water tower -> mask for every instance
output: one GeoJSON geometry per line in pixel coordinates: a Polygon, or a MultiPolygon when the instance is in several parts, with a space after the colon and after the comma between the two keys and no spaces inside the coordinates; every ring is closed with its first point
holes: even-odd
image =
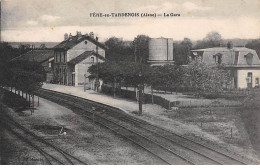
{"type": "Polygon", "coordinates": [[[173,58],[173,39],[171,38],[164,38],[160,37],[162,38],[151,38],[149,41],[149,58],[148,63],[152,64],[150,65],[152,66],[169,64],[173,64],[174,63],[173,58]]]}

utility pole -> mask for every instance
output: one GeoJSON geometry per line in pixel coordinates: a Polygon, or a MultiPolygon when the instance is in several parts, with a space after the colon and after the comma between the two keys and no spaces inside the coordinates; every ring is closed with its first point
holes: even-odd
{"type": "Polygon", "coordinates": [[[143,99],[143,94],[142,93],[143,89],[142,76],[142,72],[139,72],[139,80],[140,84],[138,86],[138,92],[139,100],[138,98],[139,106],[139,115],[138,113],[139,116],[142,115],[142,105],[143,101],[142,103],[143,99]]]}
{"type": "Polygon", "coordinates": [[[87,78],[85,73],[84,76],[84,93],[86,90],[86,78],[87,78]]]}
{"type": "Polygon", "coordinates": [[[32,113],[34,113],[34,94],[32,94],[32,104],[33,108],[32,109],[32,113]]]}
{"type": "Polygon", "coordinates": [[[136,51],[136,44],[134,44],[134,50],[135,62],[135,64],[137,60],[136,51]]]}
{"type": "Polygon", "coordinates": [[[1,8],[2,3],[1,5],[2,2],[0,0],[0,43],[1,41],[1,34],[2,30],[1,23],[2,15],[1,17],[2,10],[2,6],[1,8]]]}
{"type": "Polygon", "coordinates": [[[138,87],[139,97],[139,116],[142,115],[142,87],[141,83],[138,87]]]}
{"type": "MultiPolygon", "coordinates": [[[[96,79],[96,83],[95,81],[96,87],[97,92],[100,90],[98,89],[100,84],[99,79],[99,72],[98,59],[98,45],[96,45],[96,54],[97,66],[97,70],[96,74],[97,72],[96,79]]],[[[98,37],[96,37],[96,41],[98,42],[98,37]]]]}

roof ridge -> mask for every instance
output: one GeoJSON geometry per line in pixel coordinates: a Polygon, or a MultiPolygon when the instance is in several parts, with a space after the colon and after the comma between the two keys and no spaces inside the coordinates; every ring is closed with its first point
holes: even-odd
{"type": "Polygon", "coordinates": [[[61,49],[61,48],[65,49],[69,49],[72,48],[76,45],[85,40],[88,40],[96,45],[97,45],[102,48],[105,49],[107,49],[107,47],[102,43],[98,41],[97,41],[89,36],[85,35],[82,35],[81,38],[78,39],[77,36],[78,35],[74,36],[70,37],[72,38],[68,38],[68,39],[61,42],[52,48],[61,49]]]}
{"type": "Polygon", "coordinates": [[[67,62],[73,64],[77,64],[84,60],[85,59],[92,55],[96,55],[94,56],[99,57],[105,60],[107,59],[101,55],[97,53],[93,50],[91,51],[85,51],[69,61],[67,62]],[[89,55],[86,55],[87,54],[89,55]]]}
{"type": "Polygon", "coordinates": [[[18,58],[19,58],[32,51],[31,49],[30,51],[29,51],[18,56],[10,60],[11,61],[13,61],[17,59],[18,58]]]}

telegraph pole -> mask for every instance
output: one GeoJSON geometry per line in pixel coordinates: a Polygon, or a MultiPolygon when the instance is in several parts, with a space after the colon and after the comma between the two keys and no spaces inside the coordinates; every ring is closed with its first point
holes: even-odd
{"type": "MultiPolygon", "coordinates": [[[[100,84],[99,79],[99,71],[98,58],[98,45],[96,45],[96,52],[97,56],[96,54],[97,66],[97,70],[96,74],[97,72],[96,79],[96,83],[95,81],[96,87],[97,92],[100,90],[98,89],[100,84]]],[[[96,37],[96,41],[98,42],[98,37],[96,37]]]]}
{"type": "Polygon", "coordinates": [[[1,8],[2,3],[1,5],[2,2],[0,0],[0,43],[1,41],[1,33],[2,29],[1,24],[1,18],[2,20],[1,14],[2,6],[1,8]]]}
{"type": "Polygon", "coordinates": [[[143,97],[142,93],[143,89],[142,76],[142,72],[140,72],[139,75],[139,80],[140,84],[138,86],[138,92],[139,100],[138,98],[139,108],[139,114],[137,115],[142,115],[142,109],[143,97]]]}
{"type": "Polygon", "coordinates": [[[136,44],[134,44],[134,52],[135,62],[135,64],[137,60],[136,53],[136,44]]]}

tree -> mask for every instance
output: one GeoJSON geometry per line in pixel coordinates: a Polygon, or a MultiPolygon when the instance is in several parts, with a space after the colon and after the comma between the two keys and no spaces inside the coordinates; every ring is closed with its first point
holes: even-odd
{"type": "Polygon", "coordinates": [[[30,94],[34,94],[32,93],[42,87],[42,85],[45,80],[45,71],[43,67],[38,63],[37,62],[19,61],[11,61],[13,62],[8,62],[7,67],[8,65],[8,69],[6,72],[8,77],[6,81],[6,85],[9,86],[14,87],[19,90],[21,90],[30,94]]]}
{"type": "Polygon", "coordinates": [[[108,60],[117,62],[124,61],[134,61],[134,58],[133,53],[134,55],[133,49],[130,45],[126,45],[124,41],[123,42],[120,38],[112,37],[105,42],[105,45],[109,48],[106,52],[106,56],[108,60]]]}
{"type": "Polygon", "coordinates": [[[102,79],[104,83],[111,83],[113,84],[114,96],[115,96],[116,85],[117,83],[121,83],[122,79],[122,71],[120,66],[115,62],[111,61],[107,61],[102,63],[94,64],[93,65],[89,67],[88,71],[91,75],[87,78],[92,79],[93,79],[97,77],[97,71],[98,73],[98,77],[102,79]],[[97,69],[98,67],[98,71],[97,69]]]}
{"type": "Polygon", "coordinates": [[[140,84],[146,84],[147,82],[147,75],[150,69],[150,66],[145,64],[132,62],[121,62],[120,64],[122,69],[123,75],[123,85],[127,87],[136,87],[140,84]]]}
{"type": "Polygon", "coordinates": [[[106,56],[108,60],[115,61],[121,60],[120,59],[122,52],[122,48],[123,44],[122,40],[119,40],[121,39],[114,37],[112,37],[108,39],[105,43],[105,45],[109,48],[106,52],[106,56]]]}
{"type": "Polygon", "coordinates": [[[149,58],[149,41],[150,37],[145,35],[138,35],[134,40],[132,44],[132,47],[134,51],[135,58],[135,62],[143,63],[146,64],[149,58]]]}
{"type": "MultiPolygon", "coordinates": [[[[0,84],[6,86],[10,86],[17,87],[16,83],[15,79],[16,81],[15,75],[16,77],[20,73],[30,72],[32,67],[35,65],[33,64],[37,64],[38,68],[42,69],[41,68],[41,65],[39,65],[36,63],[30,63],[25,61],[23,62],[10,62],[11,60],[12,59],[28,51],[30,49],[21,47],[19,49],[15,48],[12,47],[12,46],[5,42],[1,42],[0,45],[0,70],[1,68],[0,75],[0,84]],[[14,73],[13,71],[16,69],[19,69],[14,73]]],[[[43,71],[39,72],[40,74],[44,73],[43,71]]],[[[34,78],[29,78],[27,80],[31,80],[34,78]]],[[[27,81],[25,80],[24,80],[25,83],[27,81]]]]}
{"type": "Polygon", "coordinates": [[[183,75],[183,71],[181,66],[173,65],[166,65],[162,66],[159,66],[151,67],[147,75],[148,81],[147,79],[147,84],[155,89],[160,90],[173,92],[174,91],[178,92],[177,91],[182,85],[183,75]]]}
{"type": "Polygon", "coordinates": [[[103,63],[93,64],[93,65],[89,67],[88,71],[91,75],[90,74],[89,78],[92,79],[97,77],[97,67],[98,69],[98,74],[99,78],[100,78],[106,83],[113,83],[115,78],[119,81],[122,75],[121,76],[121,71],[120,67],[116,62],[112,61],[108,61],[103,63]]]}
{"type": "Polygon", "coordinates": [[[221,36],[218,32],[213,31],[213,32],[208,33],[205,38],[203,38],[202,42],[201,40],[197,41],[195,46],[194,49],[210,48],[213,47],[221,47],[219,46],[223,45],[223,40],[221,36]]]}
{"type": "MultiPolygon", "coordinates": [[[[120,83],[124,86],[129,87],[136,87],[141,83],[147,83],[147,75],[150,70],[150,66],[144,64],[132,62],[119,62],[119,63],[111,61],[106,61],[108,62],[99,63],[98,66],[99,77],[105,82],[103,83],[113,83],[115,82],[120,83]],[[140,75],[142,75],[141,79],[140,75]]],[[[88,77],[92,79],[96,77],[97,68],[97,64],[95,64],[90,67],[89,67],[88,71],[91,75],[88,77]]]]}
{"type": "Polygon", "coordinates": [[[184,40],[182,42],[178,43],[174,43],[173,46],[173,54],[175,57],[175,62],[178,66],[179,65],[187,64],[189,59],[190,51],[192,48],[192,43],[190,39],[188,38],[184,38],[184,40]]]}
{"type": "Polygon", "coordinates": [[[255,39],[257,40],[253,40],[249,42],[245,45],[245,47],[256,50],[257,53],[260,59],[260,39],[255,39]]]}
{"type": "Polygon", "coordinates": [[[213,67],[207,66],[204,62],[203,64],[200,60],[196,60],[189,63],[189,64],[185,69],[185,81],[186,86],[190,88],[194,91],[198,97],[205,95],[205,94],[216,95],[220,93],[228,82],[229,78],[229,73],[226,69],[225,71],[224,65],[213,67]]]}

